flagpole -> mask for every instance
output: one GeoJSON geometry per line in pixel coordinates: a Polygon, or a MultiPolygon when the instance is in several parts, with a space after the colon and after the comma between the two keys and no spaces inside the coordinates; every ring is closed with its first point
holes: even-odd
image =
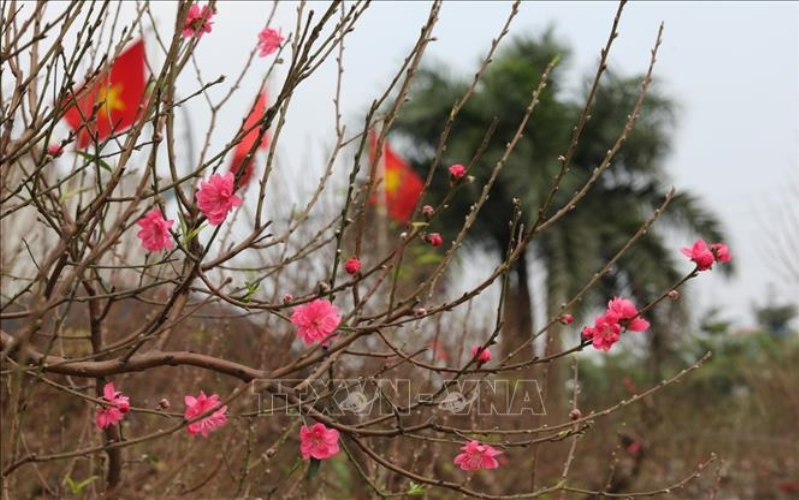
{"type": "MultiPolygon", "coordinates": [[[[386,141],[385,136],[381,145],[381,154],[377,165],[376,172],[378,183],[378,203],[377,203],[379,219],[377,231],[377,255],[383,255],[385,248],[387,238],[386,229],[386,224],[388,223],[387,212],[387,205],[385,180],[386,141]]],[[[379,142],[382,132],[382,121],[378,125],[377,139],[379,142]]]]}

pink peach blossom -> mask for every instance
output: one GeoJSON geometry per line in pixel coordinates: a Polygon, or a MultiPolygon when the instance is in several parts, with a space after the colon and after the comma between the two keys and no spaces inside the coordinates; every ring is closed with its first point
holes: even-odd
{"type": "Polygon", "coordinates": [[[191,5],[188,11],[182,34],[184,38],[195,36],[200,39],[204,33],[210,33],[212,29],[211,25],[213,24],[212,19],[214,12],[207,6],[200,7],[196,3],[191,5]]]}
{"type": "Polygon", "coordinates": [[[362,265],[360,261],[357,257],[352,257],[346,261],[344,267],[347,273],[353,275],[359,271],[362,265]]]}
{"type": "Polygon", "coordinates": [[[636,441],[632,441],[626,448],[627,452],[631,454],[632,455],[636,455],[640,454],[641,446],[640,442],[636,441]]]}
{"type": "Polygon", "coordinates": [[[574,319],[573,315],[569,314],[564,314],[559,317],[559,322],[563,325],[567,326],[573,323],[574,319]]]}
{"type": "Polygon", "coordinates": [[[482,345],[474,345],[471,350],[472,356],[477,356],[479,351],[479,355],[477,359],[478,363],[481,364],[486,363],[492,359],[492,354],[488,348],[482,349],[482,345]]]}
{"type": "Polygon", "coordinates": [[[443,240],[442,236],[438,233],[429,233],[425,238],[425,239],[428,243],[434,247],[437,247],[442,245],[443,244],[443,240]]]}
{"type": "Polygon", "coordinates": [[[188,425],[187,429],[190,435],[200,434],[207,439],[211,431],[226,424],[227,420],[226,412],[228,406],[223,406],[219,407],[221,403],[218,394],[212,394],[209,398],[202,390],[197,397],[186,395],[184,401],[186,408],[184,414],[185,420],[190,420],[208,412],[217,407],[219,408],[210,415],[198,421],[196,421],[188,425]]]}
{"type": "Polygon", "coordinates": [[[291,319],[291,323],[297,327],[297,336],[303,340],[307,346],[317,342],[325,342],[330,340],[330,335],[334,333],[338,326],[341,320],[339,310],[336,306],[327,300],[318,299],[303,305],[295,307],[291,319]]]}
{"type": "Polygon", "coordinates": [[[463,470],[496,469],[499,465],[496,456],[503,453],[489,445],[480,443],[479,441],[471,440],[460,449],[464,452],[456,456],[454,460],[454,464],[459,466],[463,470]]]}
{"type": "Polygon", "coordinates": [[[306,460],[313,458],[317,460],[323,460],[331,457],[339,453],[339,432],[335,429],[328,429],[323,423],[316,423],[309,428],[303,425],[300,430],[300,449],[303,459],[306,460]]]}
{"type": "Polygon", "coordinates": [[[128,413],[130,409],[129,398],[120,392],[115,390],[113,383],[107,383],[103,389],[103,396],[101,399],[109,404],[99,407],[96,419],[96,425],[98,429],[102,430],[123,420],[124,414],[128,413]]]}
{"type": "Polygon", "coordinates": [[[719,263],[726,263],[731,261],[731,257],[729,253],[729,249],[727,245],[722,243],[714,243],[710,245],[710,249],[714,256],[715,261],[719,263]]]}
{"type": "Polygon", "coordinates": [[[455,164],[449,167],[449,172],[452,179],[455,180],[462,178],[466,173],[466,168],[461,164],[455,164]]]}
{"type": "Polygon", "coordinates": [[[141,227],[137,235],[141,240],[142,246],[147,250],[151,252],[155,252],[172,249],[174,244],[169,230],[174,223],[174,220],[165,220],[161,212],[158,208],[153,208],[141,219],[135,223],[141,227]]]}
{"type": "Polygon", "coordinates": [[[449,356],[441,342],[437,340],[433,340],[430,345],[430,347],[434,354],[434,358],[437,360],[445,361],[449,359],[449,356]]]}
{"type": "Polygon", "coordinates": [[[593,327],[586,326],[583,330],[582,335],[584,338],[592,340],[593,346],[599,350],[608,350],[619,340],[621,333],[621,326],[618,322],[618,318],[612,314],[600,315],[595,319],[595,323],[593,327]]]}
{"type": "Polygon", "coordinates": [[[235,177],[231,171],[223,175],[217,174],[212,175],[210,179],[201,183],[201,187],[197,195],[197,203],[199,208],[207,218],[211,225],[216,226],[222,223],[225,219],[228,213],[243,203],[241,199],[233,193],[235,177]]]}
{"type": "Polygon", "coordinates": [[[700,239],[695,242],[691,248],[682,248],[681,253],[697,264],[697,270],[702,271],[711,269],[715,259],[713,252],[708,247],[705,241],[700,239]]]}
{"type": "Polygon", "coordinates": [[[649,322],[642,318],[637,316],[638,312],[636,307],[630,300],[619,297],[616,297],[608,302],[608,313],[613,314],[619,319],[628,330],[639,332],[646,331],[650,326],[649,322]]]}
{"type": "Polygon", "coordinates": [[[265,57],[277,51],[284,40],[281,32],[270,27],[266,27],[258,34],[259,40],[257,45],[260,50],[259,57],[265,57]]]}
{"type": "Polygon", "coordinates": [[[54,144],[50,144],[47,148],[47,153],[54,158],[56,158],[60,157],[63,153],[63,147],[62,145],[57,143],[52,143],[54,144]]]}

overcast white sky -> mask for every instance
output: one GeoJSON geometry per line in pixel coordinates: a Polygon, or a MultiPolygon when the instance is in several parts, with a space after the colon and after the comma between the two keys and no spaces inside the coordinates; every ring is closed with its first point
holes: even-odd
{"type": "MultiPolygon", "coordinates": [[[[789,195],[799,193],[799,35],[799,3],[793,2],[631,2],[624,12],[618,40],[612,52],[611,66],[626,74],[643,72],[660,22],[665,22],[665,37],[655,75],[682,106],[672,152],[667,164],[675,188],[698,193],[722,218],[730,235],[729,243],[740,272],[731,282],[710,274],[691,286],[692,299],[699,302],[699,311],[718,305],[740,326],[751,325],[751,303],[764,298],[769,282],[776,283],[782,301],[799,302],[798,285],[783,283],[767,264],[764,246],[769,236],[762,224],[780,210],[799,210],[787,204],[789,195]]],[[[357,120],[372,100],[380,94],[416,38],[430,8],[427,2],[379,2],[374,3],[346,44],[343,107],[347,121],[357,120]]],[[[538,32],[553,24],[557,35],[574,49],[568,72],[573,84],[593,69],[616,8],[616,2],[524,2],[510,33],[538,32]]],[[[509,10],[508,2],[445,2],[428,58],[445,62],[463,75],[473,73],[477,61],[502,26],[509,10]]],[[[237,75],[265,22],[272,4],[251,2],[220,2],[212,33],[202,39],[198,53],[205,79],[210,80],[221,74],[237,75]]],[[[335,67],[330,63],[309,81],[294,100],[285,135],[278,150],[284,164],[302,164],[332,141],[335,67]]],[[[230,107],[230,130],[235,130],[263,72],[244,82],[245,90],[230,107]]],[[[294,25],[295,3],[280,3],[275,25],[288,34],[294,25]]],[[[165,28],[173,24],[174,3],[156,3],[160,25],[165,28]]],[[[310,6],[321,12],[325,4],[311,2],[310,6]]],[[[202,121],[202,111],[192,110],[193,116],[202,121]]],[[[283,81],[280,70],[271,86],[283,81]]],[[[793,227],[793,236],[799,238],[799,228],[793,227]]],[[[229,137],[215,139],[221,146],[229,137]]],[[[268,67],[266,58],[255,63],[268,67]]]]}

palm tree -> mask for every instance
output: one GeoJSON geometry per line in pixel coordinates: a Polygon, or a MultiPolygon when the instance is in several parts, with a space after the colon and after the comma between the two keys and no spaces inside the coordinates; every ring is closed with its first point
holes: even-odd
{"type": "MultiPolygon", "coordinates": [[[[531,260],[540,259],[547,271],[545,294],[549,318],[558,312],[560,304],[576,294],[580,287],[620,248],[663,200],[667,183],[662,161],[670,145],[669,133],[674,123],[675,104],[652,90],[632,133],[608,170],[574,211],[536,237],[527,252],[515,263],[511,288],[505,310],[506,326],[501,339],[503,353],[509,353],[531,337],[533,322],[529,273],[531,260]]],[[[470,171],[476,180],[459,191],[434,229],[441,232],[454,231],[481,190],[515,130],[546,66],[557,54],[564,62],[569,50],[554,39],[551,30],[536,38],[516,38],[499,52],[453,126],[442,164],[464,163],[474,155],[492,121],[498,120],[493,140],[480,161],[470,171]]],[[[567,149],[570,134],[585,101],[567,97],[559,84],[560,71],[556,68],[521,141],[505,166],[471,234],[473,241],[495,252],[504,253],[513,238],[508,225],[514,197],[521,199],[530,227],[559,167],[556,157],[567,149]]],[[[605,302],[613,294],[629,295],[644,305],[678,278],[676,254],[665,242],[666,231],[683,231],[715,241],[723,240],[718,219],[702,207],[696,197],[685,193],[677,195],[655,229],[649,231],[580,304],[576,315],[605,302]]],[[[463,95],[471,80],[452,75],[442,64],[421,69],[410,92],[411,100],[402,109],[392,130],[410,146],[406,152],[419,172],[426,172],[453,104],[463,95]]],[[[588,177],[618,136],[638,95],[641,80],[607,73],[599,87],[592,113],[572,162],[572,172],[564,179],[553,206],[559,207],[588,177]]],[[[445,175],[437,175],[427,196],[437,200],[450,188],[445,175]]],[[[661,336],[653,335],[656,358],[662,356],[661,336]]],[[[654,330],[666,323],[661,316],[654,316],[654,330]]],[[[551,351],[561,348],[557,335],[549,344],[551,351]]]]}

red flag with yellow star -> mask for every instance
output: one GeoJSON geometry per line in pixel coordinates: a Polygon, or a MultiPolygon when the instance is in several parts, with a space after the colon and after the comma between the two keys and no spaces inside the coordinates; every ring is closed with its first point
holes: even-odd
{"type": "Polygon", "coordinates": [[[140,106],[145,98],[146,83],[145,78],[145,57],[144,44],[141,39],[126,50],[113,62],[108,70],[102,72],[69,97],[67,103],[72,106],[66,111],[64,118],[72,129],[77,132],[77,145],[81,150],[94,141],[100,142],[114,133],[123,131],[133,125],[139,116],[140,106]]]}
{"type": "MultiPolygon", "coordinates": [[[[380,161],[383,162],[383,183],[382,190],[385,196],[384,201],[389,217],[401,223],[408,222],[424,188],[424,183],[420,176],[401,158],[394,151],[386,140],[384,144],[383,153],[380,161]]],[[[370,160],[375,161],[377,137],[371,133],[370,138],[370,160]]],[[[376,204],[378,195],[374,194],[370,200],[370,204],[376,204]]]]}
{"type": "MultiPolygon", "coordinates": [[[[246,156],[254,146],[259,134],[259,127],[255,127],[256,123],[263,118],[266,111],[267,96],[265,92],[261,92],[245,121],[243,126],[243,130],[251,129],[236,146],[230,169],[235,175],[242,166],[244,170],[238,186],[243,187],[247,185],[253,173],[253,162],[252,158],[245,165],[245,160],[246,156]]],[[[268,147],[269,137],[267,133],[261,139],[258,149],[263,150],[268,147]]]]}

